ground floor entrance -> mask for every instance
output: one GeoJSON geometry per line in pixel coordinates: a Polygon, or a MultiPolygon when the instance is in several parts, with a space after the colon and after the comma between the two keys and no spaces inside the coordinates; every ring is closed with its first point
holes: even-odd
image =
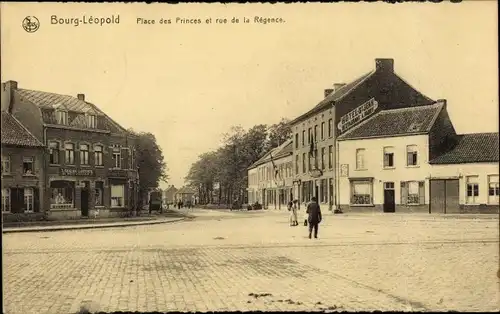
{"type": "Polygon", "coordinates": [[[444,214],[457,211],[459,207],[459,179],[430,179],[430,213],[442,213],[444,214]]]}

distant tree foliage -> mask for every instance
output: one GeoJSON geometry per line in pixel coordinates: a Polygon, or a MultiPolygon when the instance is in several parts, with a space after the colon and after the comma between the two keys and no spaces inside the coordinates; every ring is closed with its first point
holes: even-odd
{"type": "Polygon", "coordinates": [[[235,200],[243,203],[246,194],[248,167],[263,156],[269,149],[274,148],[285,142],[291,135],[291,129],[288,123],[288,120],[283,118],[279,123],[268,126],[263,124],[257,125],[247,130],[244,129],[240,126],[233,126],[228,133],[223,134],[223,138],[221,147],[214,151],[201,154],[196,162],[192,164],[187,176],[185,178],[189,185],[197,190],[199,194],[201,204],[230,204],[235,200]]]}

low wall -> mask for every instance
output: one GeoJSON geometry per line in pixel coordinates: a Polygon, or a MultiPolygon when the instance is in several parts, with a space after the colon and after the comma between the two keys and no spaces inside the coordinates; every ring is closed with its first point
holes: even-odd
{"type": "Polygon", "coordinates": [[[38,213],[2,213],[2,222],[4,223],[21,222],[40,221],[47,220],[47,218],[44,213],[36,212],[38,213]]]}
{"type": "MultiPolygon", "coordinates": [[[[379,204],[363,206],[355,205],[357,206],[352,206],[348,204],[343,204],[345,205],[340,205],[340,209],[345,213],[384,213],[383,206],[382,204],[379,204]]],[[[429,205],[425,204],[426,205],[395,205],[395,213],[429,213],[429,205]]],[[[390,215],[390,212],[386,213],[390,215]]]]}

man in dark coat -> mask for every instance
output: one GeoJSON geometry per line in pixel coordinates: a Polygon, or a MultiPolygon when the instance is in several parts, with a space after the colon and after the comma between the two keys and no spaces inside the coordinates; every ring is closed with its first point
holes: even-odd
{"type": "Polygon", "coordinates": [[[322,216],[319,204],[317,202],[317,198],[313,197],[310,204],[307,207],[306,213],[308,214],[309,230],[309,238],[311,238],[312,232],[314,228],[314,238],[317,238],[318,234],[318,226],[322,219],[322,216]]]}

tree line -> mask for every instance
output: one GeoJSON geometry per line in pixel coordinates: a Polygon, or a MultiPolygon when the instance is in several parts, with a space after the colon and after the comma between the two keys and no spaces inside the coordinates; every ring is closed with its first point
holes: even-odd
{"type": "Polygon", "coordinates": [[[221,148],[199,155],[198,160],[192,164],[185,179],[191,187],[198,191],[200,204],[230,204],[236,200],[242,204],[245,199],[248,176],[248,167],[261,158],[271,149],[277,147],[291,137],[291,130],[288,119],[282,118],[278,123],[270,125],[258,124],[246,130],[240,126],[232,126],[229,132],[223,134],[221,148]]]}

